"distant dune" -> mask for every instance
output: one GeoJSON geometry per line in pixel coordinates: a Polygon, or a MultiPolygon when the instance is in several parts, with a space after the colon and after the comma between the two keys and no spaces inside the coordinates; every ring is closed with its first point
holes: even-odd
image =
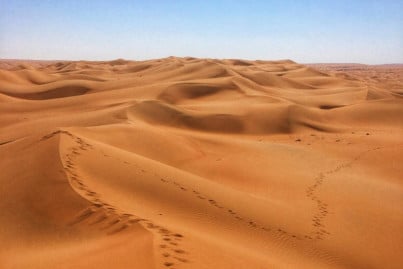
{"type": "Polygon", "coordinates": [[[322,269],[360,268],[403,269],[403,181],[403,65],[370,66],[353,64],[329,64],[301,65],[290,60],[274,61],[227,60],[170,57],[146,61],[38,61],[0,60],[0,269],[94,268],[247,269],[291,268],[322,269]]]}

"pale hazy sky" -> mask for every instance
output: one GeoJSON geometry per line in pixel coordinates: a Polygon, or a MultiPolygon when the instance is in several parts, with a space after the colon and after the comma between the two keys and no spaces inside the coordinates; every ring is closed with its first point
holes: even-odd
{"type": "Polygon", "coordinates": [[[92,60],[104,60],[122,58],[138,60],[143,59],[166,57],[170,55],[217,58],[274,59],[290,59],[300,62],[355,62],[375,64],[384,63],[403,63],[403,0],[364,1],[360,0],[274,1],[244,1],[215,0],[211,1],[171,1],[153,0],[149,1],[109,0],[80,1],[72,0],[0,0],[0,58],[92,60]]]}

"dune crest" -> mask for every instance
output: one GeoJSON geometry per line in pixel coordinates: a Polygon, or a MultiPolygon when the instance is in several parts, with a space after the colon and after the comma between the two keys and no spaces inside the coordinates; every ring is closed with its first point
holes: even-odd
{"type": "Polygon", "coordinates": [[[395,269],[402,268],[403,187],[401,166],[403,145],[403,65],[379,66],[323,64],[303,65],[289,60],[273,61],[229,59],[168,58],[143,61],[114,60],[110,61],[0,61],[0,186],[0,269],[36,268],[159,268],[163,269],[258,268],[326,268],[333,269],[380,268],[395,269]]]}

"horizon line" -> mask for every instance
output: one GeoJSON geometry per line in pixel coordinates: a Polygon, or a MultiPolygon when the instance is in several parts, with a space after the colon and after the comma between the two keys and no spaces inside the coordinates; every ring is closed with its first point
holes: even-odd
{"type": "Polygon", "coordinates": [[[169,56],[157,58],[139,59],[117,58],[105,60],[101,60],[97,59],[98,60],[84,59],[75,60],[67,59],[38,59],[16,58],[0,58],[0,61],[24,61],[47,62],[86,62],[84,61],[93,62],[110,62],[120,60],[137,62],[157,60],[163,59],[174,58],[183,58],[181,59],[188,58],[201,59],[212,60],[234,60],[257,61],[291,61],[300,64],[305,64],[309,65],[320,64],[326,65],[327,64],[340,64],[363,65],[373,66],[388,65],[403,65],[403,62],[388,62],[375,64],[371,64],[360,62],[339,62],[341,61],[333,62],[299,62],[288,58],[278,59],[257,59],[235,58],[213,58],[205,57],[183,56],[174,56],[169,56]]]}

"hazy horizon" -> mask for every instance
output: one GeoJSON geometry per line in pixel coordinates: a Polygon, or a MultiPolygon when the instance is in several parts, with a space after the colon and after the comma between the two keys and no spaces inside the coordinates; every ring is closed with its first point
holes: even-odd
{"type": "MultiPolygon", "coordinates": [[[[158,58],[136,59],[125,58],[105,59],[101,60],[83,59],[42,59],[20,58],[0,58],[0,61],[28,61],[37,62],[35,61],[41,62],[41,61],[45,62],[49,61],[50,62],[57,61],[70,62],[68,61],[77,62],[106,62],[118,60],[135,61],[150,61],[169,58],[171,57],[182,58],[191,57],[189,58],[206,59],[229,60],[234,60],[236,59],[252,61],[283,61],[288,60],[295,61],[292,59],[258,59],[236,58],[210,58],[206,57],[202,58],[201,57],[185,56],[179,56],[171,55],[164,57],[158,58]]],[[[317,64],[342,65],[375,65],[373,66],[380,65],[403,65],[403,60],[402,62],[380,63],[369,64],[365,63],[355,62],[302,62],[294,61],[297,63],[302,64],[313,65],[317,64]]]]}
{"type": "Polygon", "coordinates": [[[287,59],[303,63],[342,63],[391,64],[403,62],[403,34],[401,30],[403,23],[403,1],[336,1],[322,1],[318,4],[313,1],[252,1],[247,3],[227,1],[211,1],[195,2],[177,1],[170,3],[163,1],[154,1],[150,3],[123,1],[116,2],[104,1],[89,2],[75,1],[18,1],[9,2],[0,0],[0,4],[3,8],[0,12],[0,59],[58,60],[111,60],[121,58],[131,60],[141,60],[163,58],[170,56],[208,58],[232,58],[272,60],[287,59]]]}

